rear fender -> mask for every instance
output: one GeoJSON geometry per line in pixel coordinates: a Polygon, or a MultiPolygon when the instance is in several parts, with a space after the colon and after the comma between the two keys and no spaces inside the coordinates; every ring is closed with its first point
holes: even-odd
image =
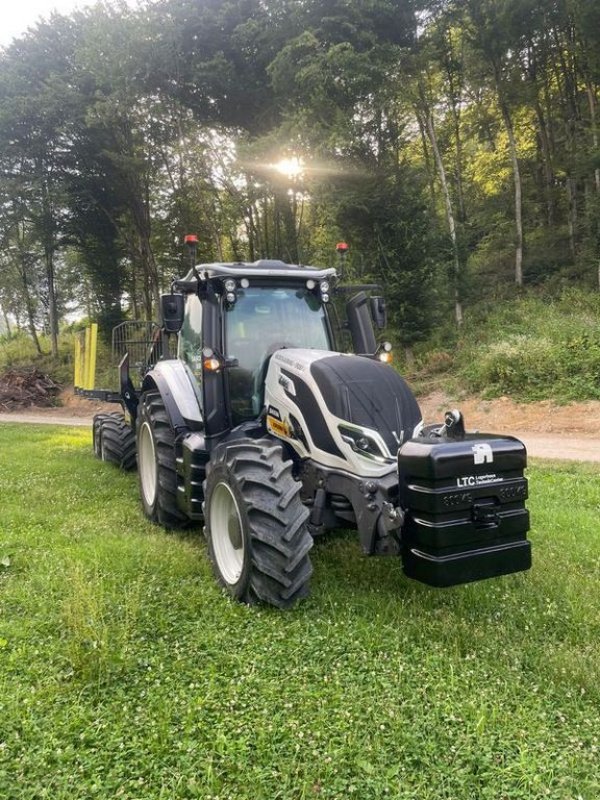
{"type": "Polygon", "coordinates": [[[159,361],[150,372],[145,375],[142,386],[142,391],[158,390],[163,401],[173,429],[178,433],[193,430],[200,430],[203,426],[200,389],[193,375],[187,366],[180,361],[175,359],[159,361]]]}

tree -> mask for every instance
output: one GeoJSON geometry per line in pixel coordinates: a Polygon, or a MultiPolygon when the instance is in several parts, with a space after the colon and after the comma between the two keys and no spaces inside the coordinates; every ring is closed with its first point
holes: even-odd
{"type": "Polygon", "coordinates": [[[2,173],[14,196],[18,195],[22,226],[30,228],[43,249],[46,283],[47,310],[53,356],[58,355],[58,315],[55,280],[55,256],[60,246],[65,224],[65,208],[62,187],[63,156],[67,145],[63,135],[63,122],[69,111],[68,96],[63,79],[66,61],[74,43],[66,18],[55,16],[50,22],[38,25],[36,30],[11,46],[0,77],[0,130],[2,173]]]}
{"type": "Polygon", "coordinates": [[[511,67],[509,56],[511,42],[509,20],[514,9],[511,5],[512,0],[466,0],[471,26],[470,42],[475,51],[479,53],[495,89],[496,96],[508,140],[514,183],[515,243],[515,283],[520,287],[523,283],[523,259],[524,241],[523,218],[523,187],[515,131],[510,107],[511,67]]]}

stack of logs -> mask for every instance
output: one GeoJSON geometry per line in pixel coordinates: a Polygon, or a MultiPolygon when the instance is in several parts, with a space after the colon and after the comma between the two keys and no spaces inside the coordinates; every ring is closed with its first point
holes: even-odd
{"type": "Polygon", "coordinates": [[[57,397],[60,391],[61,387],[46,375],[34,367],[25,367],[21,368],[12,368],[0,375],[0,411],[10,411],[18,409],[33,407],[48,407],[57,405],[57,397]]]}

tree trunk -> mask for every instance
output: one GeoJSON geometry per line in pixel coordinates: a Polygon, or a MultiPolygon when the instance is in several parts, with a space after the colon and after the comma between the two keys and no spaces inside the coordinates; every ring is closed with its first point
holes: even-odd
{"type": "Polygon", "coordinates": [[[250,200],[247,209],[247,216],[249,243],[249,257],[250,261],[255,261],[259,256],[257,254],[261,252],[260,233],[260,214],[258,205],[258,201],[250,200]]]}
{"type": "Polygon", "coordinates": [[[436,201],[436,194],[434,173],[431,167],[429,149],[427,144],[428,136],[424,124],[418,111],[417,112],[417,118],[422,144],[423,154],[430,192],[432,207],[435,207],[436,201]]]}
{"type": "Polygon", "coordinates": [[[11,329],[9,319],[5,309],[3,305],[1,308],[4,321],[6,329],[7,335],[9,338],[11,335],[11,329]]]}
{"type": "Polygon", "coordinates": [[[568,60],[569,54],[572,49],[571,35],[569,31],[562,31],[564,35],[555,27],[552,32],[554,37],[556,55],[554,70],[555,78],[562,100],[566,138],[566,145],[565,149],[567,178],[566,187],[568,206],[567,220],[568,224],[570,250],[575,260],[578,251],[577,232],[578,211],[577,204],[577,193],[578,189],[576,180],[571,176],[578,158],[577,145],[577,132],[580,115],[577,84],[578,77],[574,70],[572,58],[568,60]]]}
{"type": "Polygon", "coordinates": [[[20,266],[21,279],[25,304],[28,325],[31,337],[34,343],[38,355],[42,355],[42,351],[35,326],[34,310],[27,277],[27,267],[24,256],[22,254],[20,266]]]}
{"type": "Polygon", "coordinates": [[[554,186],[555,180],[550,142],[547,125],[543,111],[538,98],[536,96],[535,103],[535,110],[538,123],[544,175],[548,226],[551,227],[554,223],[555,215],[554,186]]]}
{"type": "Polygon", "coordinates": [[[456,157],[456,163],[455,174],[459,212],[459,221],[464,224],[466,221],[466,207],[464,197],[462,174],[463,155],[461,134],[460,131],[460,114],[458,109],[453,109],[455,139],[456,157]]]}
{"type": "Polygon", "coordinates": [[[217,253],[217,256],[220,261],[224,261],[224,257],[222,240],[219,232],[215,226],[213,226],[213,236],[217,253]]]}
{"type": "Polygon", "coordinates": [[[575,181],[572,177],[568,176],[566,180],[566,185],[568,204],[568,225],[570,249],[574,260],[577,255],[577,239],[576,235],[577,229],[577,205],[576,186],[575,181]]]}
{"type": "Polygon", "coordinates": [[[89,285],[86,280],[84,284],[85,288],[85,301],[86,313],[88,320],[92,320],[92,309],[91,294],[89,285]]]}
{"type": "Polygon", "coordinates": [[[278,233],[278,252],[276,257],[281,258],[289,263],[298,264],[297,234],[295,212],[295,203],[294,196],[290,197],[285,189],[277,189],[275,192],[275,214],[278,233]]]}
{"type": "Polygon", "coordinates": [[[516,241],[515,264],[515,283],[519,286],[523,286],[523,255],[524,241],[522,215],[522,183],[515,136],[511,116],[505,99],[502,90],[499,65],[495,61],[493,65],[497,95],[503,120],[509,143],[509,147],[514,179],[515,201],[515,225],[516,241]]]}
{"type": "Polygon", "coordinates": [[[463,313],[460,289],[461,267],[455,218],[445,169],[439,148],[432,114],[429,108],[424,108],[424,124],[434,156],[441,185],[445,208],[447,222],[453,249],[454,273],[454,299],[456,324],[460,326],[463,322],[463,313]]]}
{"type": "Polygon", "coordinates": [[[45,253],[46,273],[48,288],[48,302],[49,322],[51,345],[51,350],[53,358],[58,358],[58,325],[56,301],[54,267],[53,248],[45,246],[45,253]]]}
{"type": "MultiPolygon", "coordinates": [[[[590,112],[593,145],[595,153],[595,157],[598,157],[599,147],[599,138],[597,126],[597,101],[595,89],[592,84],[588,81],[586,88],[590,112]]],[[[597,167],[594,172],[596,193],[600,193],[600,168],[597,167]]],[[[597,248],[600,247],[600,218],[596,222],[597,232],[596,236],[597,248]]],[[[600,291],[600,253],[598,256],[598,270],[597,274],[598,288],[600,291]]]]}
{"type": "Polygon", "coordinates": [[[138,304],[137,285],[135,265],[133,261],[131,263],[131,277],[129,283],[129,289],[131,306],[131,310],[133,314],[133,319],[136,320],[140,319],[139,314],[138,304]]]}
{"type": "Polygon", "coordinates": [[[444,64],[448,85],[448,99],[451,111],[455,144],[455,178],[459,220],[463,225],[466,221],[466,210],[462,177],[463,159],[463,150],[460,126],[461,118],[461,107],[464,83],[460,68],[463,53],[456,55],[452,32],[452,28],[448,27],[446,34],[446,46],[444,56],[444,64]]]}
{"type": "Polygon", "coordinates": [[[254,229],[254,225],[251,206],[248,206],[244,220],[244,224],[248,240],[248,255],[251,262],[255,261],[254,229]]]}
{"type": "MultiPolygon", "coordinates": [[[[597,107],[597,101],[594,87],[588,82],[586,89],[590,111],[590,116],[593,145],[596,157],[598,156],[599,142],[599,138],[598,134],[596,113],[597,107]]],[[[596,191],[600,194],[600,167],[597,167],[594,172],[596,191]]]]}
{"type": "Polygon", "coordinates": [[[269,228],[269,205],[267,196],[265,195],[262,204],[262,224],[263,232],[262,230],[263,240],[260,250],[263,258],[268,258],[272,256],[271,243],[269,228]]]}
{"type": "Polygon", "coordinates": [[[153,299],[154,293],[151,278],[149,272],[149,265],[142,250],[143,244],[140,240],[141,259],[143,276],[142,292],[143,290],[144,317],[147,322],[152,321],[153,315],[153,299]]]}
{"type": "Polygon", "coordinates": [[[281,232],[281,219],[280,202],[279,204],[277,193],[275,193],[273,203],[273,253],[271,257],[281,259],[283,258],[283,248],[281,232]]]}
{"type": "Polygon", "coordinates": [[[53,228],[54,221],[49,187],[46,179],[42,176],[42,233],[48,295],[48,310],[52,357],[58,358],[58,316],[56,298],[54,258],[54,252],[55,246],[53,228]]]}
{"type": "Polygon", "coordinates": [[[152,320],[153,316],[152,306],[158,311],[160,304],[160,296],[159,278],[157,266],[151,246],[149,237],[149,233],[143,232],[140,237],[140,248],[148,285],[148,296],[150,299],[148,320],[152,320]]]}

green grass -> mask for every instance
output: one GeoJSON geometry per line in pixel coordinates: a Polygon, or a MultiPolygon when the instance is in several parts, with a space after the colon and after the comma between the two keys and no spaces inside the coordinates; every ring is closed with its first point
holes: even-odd
{"type": "Polygon", "coordinates": [[[416,373],[411,383],[421,391],[434,387],[446,388],[453,392],[468,392],[486,397],[510,396],[521,401],[552,399],[562,402],[600,399],[600,294],[568,289],[559,297],[548,297],[535,291],[493,303],[489,301],[469,307],[461,334],[447,330],[438,332],[436,338],[422,345],[416,373]]]}
{"type": "Polygon", "coordinates": [[[314,548],[313,596],[291,613],[238,605],[223,596],[211,577],[202,537],[169,535],[145,521],[138,506],[136,478],[92,459],[89,432],[62,428],[3,425],[0,431],[0,797],[6,800],[109,798],[207,798],[262,800],[317,798],[495,800],[542,798],[597,800],[600,795],[600,530],[600,475],[590,467],[536,463],[530,471],[535,568],[529,573],[443,591],[426,588],[403,577],[398,560],[362,558],[354,533],[333,537],[314,548]]]}

